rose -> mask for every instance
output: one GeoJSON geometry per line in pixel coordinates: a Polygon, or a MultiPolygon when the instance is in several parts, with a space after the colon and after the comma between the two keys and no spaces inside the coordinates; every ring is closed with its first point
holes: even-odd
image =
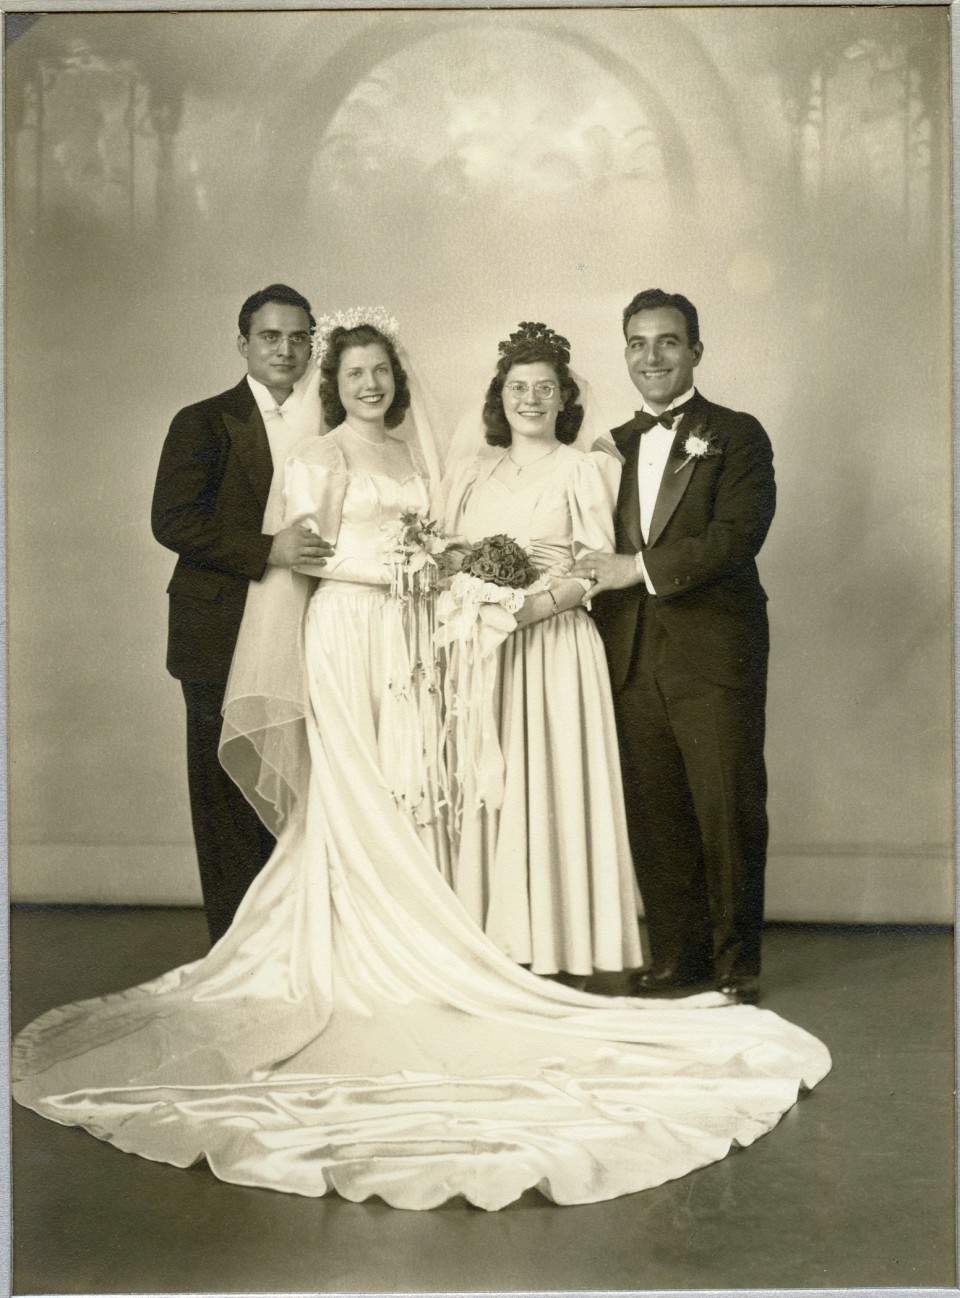
{"type": "Polygon", "coordinates": [[[523,548],[511,537],[505,534],[497,534],[479,541],[466,555],[462,567],[462,571],[488,582],[509,588],[522,589],[532,584],[538,577],[538,571],[523,548]]]}

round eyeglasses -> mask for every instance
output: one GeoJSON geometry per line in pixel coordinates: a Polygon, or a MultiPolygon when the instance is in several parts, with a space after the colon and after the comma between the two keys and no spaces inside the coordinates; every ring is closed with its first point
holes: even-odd
{"type": "Polygon", "coordinates": [[[284,340],[294,347],[302,347],[309,346],[311,342],[311,335],[305,331],[296,331],[287,335],[275,330],[265,330],[259,332],[254,336],[269,348],[279,347],[284,340]]]}
{"type": "Polygon", "coordinates": [[[517,381],[512,381],[504,384],[504,391],[514,398],[519,399],[523,398],[530,394],[544,400],[552,398],[557,390],[557,384],[547,381],[536,382],[531,384],[517,381]]]}

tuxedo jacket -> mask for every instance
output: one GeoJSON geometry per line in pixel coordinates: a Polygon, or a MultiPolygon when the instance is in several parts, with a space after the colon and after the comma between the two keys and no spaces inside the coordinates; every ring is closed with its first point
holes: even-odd
{"type": "Polygon", "coordinates": [[[235,388],[182,409],[173,420],[163,445],[152,504],[152,531],[159,542],[177,553],[178,559],[168,588],[169,616],[167,667],[173,676],[187,681],[226,682],[241,622],[249,581],[262,578],[273,538],[263,533],[263,519],[273,472],[272,460],[263,420],[245,377],[235,388]]]}
{"type": "Polygon", "coordinates": [[[678,426],[663,475],[646,543],[641,533],[637,471],[641,435],[634,419],[612,431],[625,460],[617,506],[616,533],[618,553],[641,554],[656,595],[641,585],[608,593],[595,602],[596,616],[606,647],[615,689],[624,685],[646,624],[655,618],[666,634],[667,647],[704,678],[733,689],[763,688],[769,647],[766,601],[755,562],[776,510],[772,447],[757,419],[714,404],[696,393],[678,426]],[[690,458],[685,445],[691,437],[706,443],[706,455],[690,458]]]}

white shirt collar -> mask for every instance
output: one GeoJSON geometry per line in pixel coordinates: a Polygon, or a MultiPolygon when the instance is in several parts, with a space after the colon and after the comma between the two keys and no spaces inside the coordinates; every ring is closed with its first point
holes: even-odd
{"type": "Polygon", "coordinates": [[[683,404],[693,397],[696,392],[695,386],[693,386],[682,394],[673,399],[668,405],[663,412],[657,412],[652,410],[644,400],[640,410],[642,410],[654,416],[683,404]]]}
{"type": "Polygon", "coordinates": [[[273,395],[267,387],[248,373],[246,377],[247,381],[261,414],[265,417],[269,414],[281,413],[285,416],[292,415],[299,405],[304,393],[295,386],[282,405],[278,404],[273,395]]]}

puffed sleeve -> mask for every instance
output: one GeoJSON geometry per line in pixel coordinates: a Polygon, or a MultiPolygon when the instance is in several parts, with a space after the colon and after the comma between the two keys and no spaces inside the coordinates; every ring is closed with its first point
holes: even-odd
{"type": "Polygon", "coordinates": [[[444,477],[441,496],[442,510],[440,516],[442,520],[442,531],[446,536],[456,537],[463,531],[462,513],[467,499],[477,480],[480,466],[478,458],[472,457],[454,463],[448,470],[444,477]]]}
{"type": "MultiPolygon", "coordinates": [[[[320,438],[312,438],[293,450],[285,466],[284,485],[284,526],[300,523],[335,546],[338,538],[347,481],[346,463],[333,434],[320,438]]],[[[389,565],[372,556],[340,556],[335,554],[322,563],[297,565],[295,571],[310,576],[380,586],[390,585],[392,573],[389,565]]]]}
{"type": "Polygon", "coordinates": [[[339,529],[346,484],[346,468],[342,453],[331,437],[314,437],[294,448],[286,463],[284,473],[284,527],[300,523],[334,545],[339,529]]]}
{"type": "Polygon", "coordinates": [[[572,549],[575,562],[586,551],[615,551],[614,518],[621,476],[621,464],[618,456],[603,449],[580,455],[568,479],[567,494],[572,526],[572,549]]]}

